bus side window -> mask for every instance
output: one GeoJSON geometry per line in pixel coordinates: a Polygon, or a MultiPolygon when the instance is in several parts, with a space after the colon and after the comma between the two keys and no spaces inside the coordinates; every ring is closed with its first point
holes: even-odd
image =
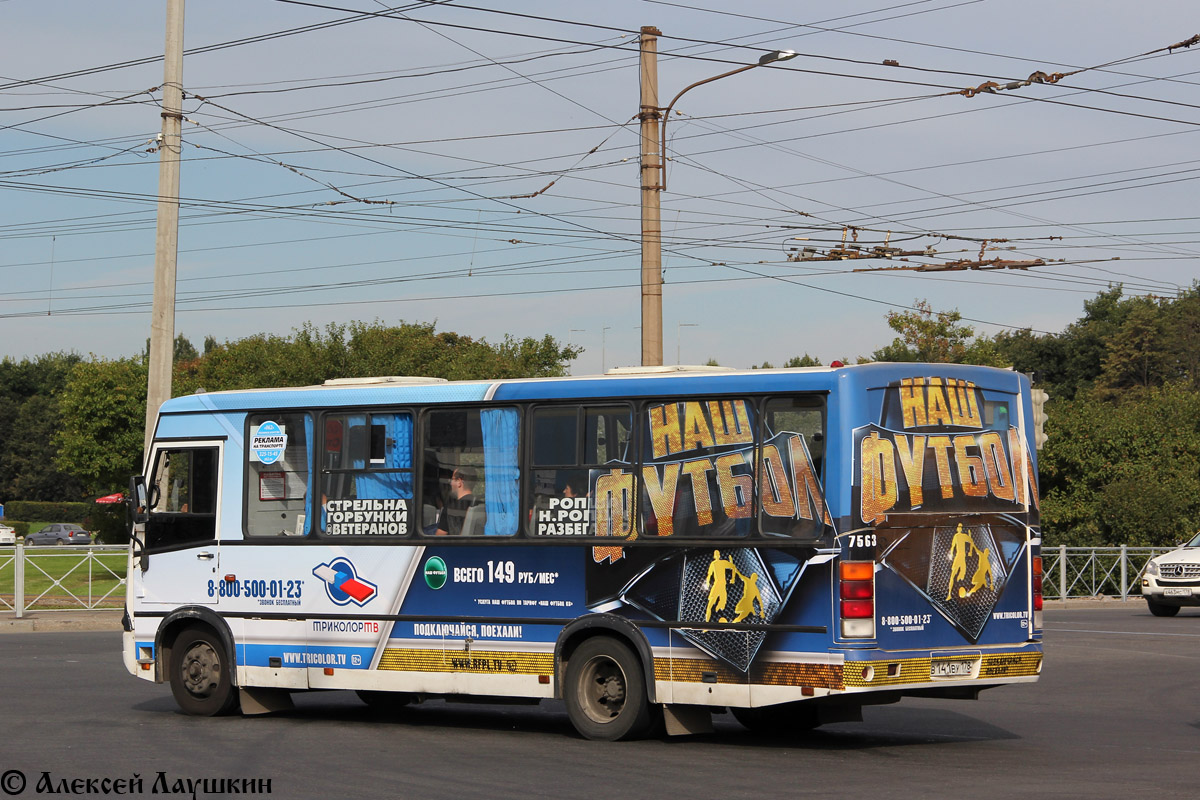
{"type": "Polygon", "coordinates": [[[640,414],[642,464],[640,473],[638,514],[643,536],[727,539],[746,537],[753,533],[753,479],[758,412],[753,400],[739,397],[666,397],[649,399],[640,414]]]}
{"type": "Polygon", "coordinates": [[[499,407],[483,409],[438,409],[427,412],[423,422],[424,443],[422,489],[422,519],[432,517],[434,521],[423,527],[424,534],[440,536],[513,536],[518,528],[520,472],[518,459],[520,440],[520,413],[516,408],[499,407]]]}
{"type": "Polygon", "coordinates": [[[308,498],[312,495],[313,423],[310,415],[294,413],[253,414],[249,418],[250,442],[262,428],[272,432],[277,426],[283,446],[276,452],[248,447],[244,498],[246,513],[245,533],[249,537],[307,535],[312,529],[311,515],[307,510],[308,498]]]}
{"type": "Polygon", "coordinates": [[[315,530],[332,536],[406,536],[420,520],[413,520],[413,423],[411,413],[339,413],[324,416],[323,448],[320,455],[321,489],[315,530]]]}
{"type": "Polygon", "coordinates": [[[149,487],[149,518],[146,525],[147,551],[190,543],[216,540],[216,511],[218,452],[216,447],[178,448],[158,450],[149,487]]]}
{"type": "Polygon", "coordinates": [[[801,395],[790,397],[769,399],[764,406],[765,428],[761,437],[764,448],[773,443],[771,458],[761,458],[759,465],[758,488],[760,500],[760,528],[764,535],[819,539],[824,531],[825,506],[823,472],[825,449],[825,401],[822,395],[801,395]]]}
{"type": "Polygon", "coordinates": [[[595,535],[592,502],[594,493],[591,478],[608,464],[632,457],[632,412],[628,406],[608,406],[594,407],[567,405],[539,407],[531,415],[531,465],[533,470],[527,506],[531,534],[535,536],[595,535]]]}

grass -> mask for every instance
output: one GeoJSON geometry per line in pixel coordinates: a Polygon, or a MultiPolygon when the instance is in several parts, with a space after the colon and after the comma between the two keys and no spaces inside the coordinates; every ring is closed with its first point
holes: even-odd
{"type": "MultiPolygon", "coordinates": [[[[126,554],[122,552],[91,553],[83,547],[73,546],[57,548],[37,548],[26,552],[24,598],[26,608],[39,609],[94,608],[121,608],[124,602],[124,590],[119,586],[126,569],[126,554]]],[[[0,554],[0,610],[8,610],[14,601],[15,548],[2,547],[0,554]]]]}

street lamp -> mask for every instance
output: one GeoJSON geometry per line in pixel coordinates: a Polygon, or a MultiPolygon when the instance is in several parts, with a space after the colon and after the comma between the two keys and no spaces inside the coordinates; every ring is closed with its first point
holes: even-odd
{"type": "Polygon", "coordinates": [[[681,323],[677,323],[677,358],[676,363],[678,366],[681,362],[681,327],[699,327],[699,324],[695,323],[681,323]]]}
{"type": "Polygon", "coordinates": [[[611,329],[611,326],[604,326],[602,329],[602,374],[606,372],[606,334],[607,330],[611,329]]]}
{"type": "Polygon", "coordinates": [[[777,62],[789,60],[797,56],[797,52],[790,50],[776,50],[761,57],[757,63],[746,65],[712,77],[696,82],[684,88],[671,100],[662,116],[660,136],[661,150],[659,167],[661,174],[661,187],[665,192],[666,186],[666,154],[667,147],[666,128],[670,113],[676,102],[687,92],[696,87],[758,67],[777,62]]]}
{"type": "MultiPolygon", "coordinates": [[[[568,338],[567,342],[569,350],[572,346],[572,334],[576,332],[586,332],[586,329],[569,329],[568,334],[568,338]]],[[[568,365],[568,375],[572,374],[571,373],[571,367],[572,366],[568,365]]]]}
{"type": "Polygon", "coordinates": [[[671,110],[683,94],[698,86],[755,68],[795,57],[796,53],[790,50],[774,51],[763,56],[758,61],[694,83],[686,87],[673,98],[664,111],[658,104],[657,67],[657,38],[662,33],[652,26],[641,27],[640,46],[640,119],[641,267],[642,366],[661,366],[663,362],[662,329],[662,264],[660,196],[665,186],[665,146],[666,122],[671,110]]]}

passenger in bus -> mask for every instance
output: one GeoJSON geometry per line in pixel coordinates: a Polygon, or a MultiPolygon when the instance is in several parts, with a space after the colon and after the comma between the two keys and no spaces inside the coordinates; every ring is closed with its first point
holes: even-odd
{"type": "MultiPolygon", "coordinates": [[[[439,515],[435,534],[440,536],[464,534],[464,526],[468,513],[477,502],[472,490],[478,477],[474,469],[467,466],[455,468],[451,477],[450,484],[451,495],[442,508],[439,515]]],[[[476,514],[483,510],[478,508],[476,514]]]]}
{"type": "Polygon", "coordinates": [[[573,498],[586,496],[587,492],[587,476],[584,471],[579,473],[570,475],[566,480],[563,489],[562,494],[564,498],[573,498]]]}

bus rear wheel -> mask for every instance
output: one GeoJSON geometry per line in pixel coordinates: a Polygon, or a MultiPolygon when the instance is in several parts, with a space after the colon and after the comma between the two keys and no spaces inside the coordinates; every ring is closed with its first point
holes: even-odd
{"type": "Polygon", "coordinates": [[[200,627],[187,627],[177,636],[171,650],[169,677],[173,695],[180,708],[187,714],[199,716],[214,716],[230,713],[237,705],[237,693],[231,679],[227,653],[219,637],[211,629],[200,627]]]}
{"type": "Polygon", "coordinates": [[[613,741],[636,737],[648,731],[654,721],[649,704],[644,671],[638,658],[628,646],[614,638],[601,636],[589,639],[580,645],[568,660],[565,676],[564,697],[569,718],[578,732],[587,739],[613,741]]]}

